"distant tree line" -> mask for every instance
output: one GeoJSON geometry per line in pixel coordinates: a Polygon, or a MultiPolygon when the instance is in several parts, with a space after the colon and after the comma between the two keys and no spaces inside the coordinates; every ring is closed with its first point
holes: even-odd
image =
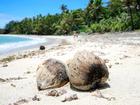
{"type": "Polygon", "coordinates": [[[0,34],[6,33],[5,32],[5,30],[4,29],[0,29],[0,34]]]}
{"type": "Polygon", "coordinates": [[[102,32],[112,32],[129,31],[137,29],[140,29],[140,0],[111,0],[108,2],[102,2],[102,0],[89,0],[89,2],[85,9],[83,9],[69,10],[66,5],[63,4],[61,7],[62,13],[53,15],[49,14],[46,16],[42,16],[41,14],[31,18],[24,18],[23,20],[19,21],[11,21],[7,24],[6,24],[4,33],[24,34],[28,34],[47,35],[51,35],[56,34],[54,35],[68,34],[72,34],[74,31],[79,32],[85,32],[89,33],[98,32],[104,33],[102,32]]]}

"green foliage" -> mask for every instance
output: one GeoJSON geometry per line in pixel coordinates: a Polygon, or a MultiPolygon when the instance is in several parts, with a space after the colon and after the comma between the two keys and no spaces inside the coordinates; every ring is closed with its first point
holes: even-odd
{"type": "Polygon", "coordinates": [[[85,26],[82,27],[79,31],[81,34],[83,32],[88,33],[92,33],[92,29],[89,27],[85,25],[85,26]]]}
{"type": "Polygon", "coordinates": [[[93,32],[113,32],[120,31],[118,32],[123,31],[131,30],[130,29],[130,22],[127,14],[126,13],[122,13],[122,14],[119,15],[121,16],[112,17],[114,18],[110,17],[109,19],[102,19],[99,23],[95,23],[91,25],[91,28],[93,32]]]}
{"type": "Polygon", "coordinates": [[[45,15],[47,16],[38,15],[32,18],[26,18],[18,22],[19,21],[10,21],[5,27],[5,33],[27,34],[47,35],[54,35],[52,34],[60,35],[64,34],[66,35],[71,34],[74,32],[72,31],[80,32],[84,32],[88,33],[95,32],[114,32],[119,31],[117,32],[123,31],[127,31],[136,29],[140,29],[140,4],[139,0],[110,0],[105,7],[104,4],[102,0],[89,0],[89,2],[86,8],[82,10],[83,9],[69,10],[66,5],[62,4],[59,9],[63,10],[61,14],[49,15],[51,14],[45,15]]]}
{"type": "Polygon", "coordinates": [[[102,5],[102,3],[103,5],[102,0],[90,0],[88,5],[85,10],[85,17],[86,23],[89,27],[92,23],[100,21],[104,16],[104,9],[102,5]]]}
{"type": "Polygon", "coordinates": [[[18,24],[20,24],[16,21],[10,21],[7,25],[6,23],[5,29],[5,33],[17,33],[18,28],[18,24]]]}
{"type": "Polygon", "coordinates": [[[72,31],[76,31],[79,30],[84,23],[84,20],[83,15],[84,15],[82,10],[80,9],[76,9],[78,10],[74,10],[69,13],[64,13],[62,14],[62,18],[60,22],[58,22],[60,23],[56,25],[56,29],[57,29],[55,33],[56,34],[68,34],[74,32],[72,31]]]}
{"type": "Polygon", "coordinates": [[[62,12],[62,13],[70,11],[67,9],[67,5],[63,4],[62,4],[60,8],[62,12]]]}
{"type": "Polygon", "coordinates": [[[140,13],[133,15],[134,21],[134,28],[136,29],[140,29],[140,13]]]}
{"type": "Polygon", "coordinates": [[[111,17],[114,17],[119,14],[123,12],[123,5],[122,0],[110,0],[110,2],[108,6],[108,9],[109,7],[111,17]]]}

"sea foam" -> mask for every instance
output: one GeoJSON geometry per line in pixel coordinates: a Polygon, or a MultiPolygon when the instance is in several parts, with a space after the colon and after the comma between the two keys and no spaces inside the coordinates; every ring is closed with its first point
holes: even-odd
{"type": "Polygon", "coordinates": [[[46,42],[46,40],[41,38],[32,38],[32,40],[23,41],[19,42],[15,42],[11,43],[0,44],[0,56],[3,55],[7,55],[5,54],[16,52],[27,49],[36,47],[46,42]]]}

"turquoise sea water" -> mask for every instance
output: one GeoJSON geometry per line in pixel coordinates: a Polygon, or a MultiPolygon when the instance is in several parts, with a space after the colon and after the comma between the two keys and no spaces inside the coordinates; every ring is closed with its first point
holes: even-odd
{"type": "Polygon", "coordinates": [[[20,52],[20,51],[32,48],[38,47],[44,43],[46,43],[46,40],[38,37],[39,38],[28,37],[30,36],[24,35],[25,36],[21,35],[16,36],[18,35],[4,35],[0,34],[0,56],[10,54],[8,53],[20,52]]]}
{"type": "Polygon", "coordinates": [[[10,35],[12,36],[8,35],[0,35],[0,44],[14,43],[17,42],[27,41],[31,41],[32,39],[22,37],[14,36],[10,35]]]}

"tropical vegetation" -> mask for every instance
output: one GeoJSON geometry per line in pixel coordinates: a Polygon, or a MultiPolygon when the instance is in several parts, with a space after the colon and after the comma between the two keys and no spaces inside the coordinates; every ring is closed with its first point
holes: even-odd
{"type": "Polygon", "coordinates": [[[79,32],[85,32],[89,33],[98,32],[104,33],[105,32],[115,32],[130,31],[138,29],[140,29],[140,0],[111,0],[108,2],[104,2],[101,0],[89,0],[89,2],[85,9],[68,10],[67,5],[62,4],[60,8],[63,11],[59,14],[57,14],[51,15],[53,14],[49,14],[46,16],[38,15],[31,18],[24,18],[23,20],[19,21],[11,21],[7,24],[6,24],[4,33],[24,34],[28,34],[47,35],[65,35],[72,34],[74,31],[79,32]]]}

